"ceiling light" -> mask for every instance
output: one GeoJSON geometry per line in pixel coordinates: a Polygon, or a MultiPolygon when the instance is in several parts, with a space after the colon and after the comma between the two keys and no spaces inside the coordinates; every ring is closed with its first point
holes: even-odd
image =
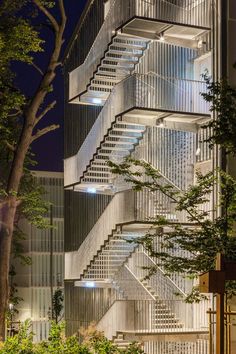
{"type": "Polygon", "coordinates": [[[102,104],[102,100],[98,98],[93,98],[93,100],[92,100],[94,104],[102,105],[100,104],[102,104]]]}
{"type": "Polygon", "coordinates": [[[158,120],[157,118],[156,124],[158,127],[163,128],[164,126],[164,119],[163,118],[159,118],[158,120]]]}
{"type": "Polygon", "coordinates": [[[163,42],[164,40],[165,42],[164,32],[160,32],[162,33],[156,33],[156,39],[163,42]]]}
{"type": "Polygon", "coordinates": [[[196,151],[195,155],[198,156],[200,155],[201,151],[200,147],[198,147],[196,151]]]}
{"type": "Polygon", "coordinates": [[[96,188],[87,188],[87,192],[90,193],[95,194],[96,192],[96,188]]]}
{"type": "Polygon", "coordinates": [[[94,288],[95,286],[95,282],[91,281],[87,281],[85,284],[86,287],[89,288],[94,288]]]}
{"type": "Polygon", "coordinates": [[[164,33],[160,34],[160,36],[159,40],[161,41],[165,41],[165,39],[163,34],[164,33]]]}

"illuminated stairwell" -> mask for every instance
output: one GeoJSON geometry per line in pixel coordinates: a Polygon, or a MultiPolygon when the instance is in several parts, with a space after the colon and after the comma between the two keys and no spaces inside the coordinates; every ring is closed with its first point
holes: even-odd
{"type": "Polygon", "coordinates": [[[200,1],[179,1],[175,2],[164,0],[155,1],[151,0],[113,0],[98,34],[83,64],[70,73],[70,102],[86,104],[95,104],[102,105],[106,100],[113,86],[131,74],[144,52],[150,40],[158,40],[162,41],[165,36],[165,42],[192,48],[197,48],[199,41],[210,29],[209,3],[206,0],[200,1]]]}

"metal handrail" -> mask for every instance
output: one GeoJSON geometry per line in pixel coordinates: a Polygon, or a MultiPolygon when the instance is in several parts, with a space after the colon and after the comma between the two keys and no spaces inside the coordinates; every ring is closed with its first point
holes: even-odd
{"type": "Polygon", "coordinates": [[[161,272],[166,279],[168,279],[173,286],[179,291],[182,296],[186,297],[187,295],[171,278],[167,275],[165,273],[161,267],[157,265],[155,261],[150,256],[147,252],[143,250],[142,252],[144,253],[155,266],[158,270],[159,271],[161,272]]]}

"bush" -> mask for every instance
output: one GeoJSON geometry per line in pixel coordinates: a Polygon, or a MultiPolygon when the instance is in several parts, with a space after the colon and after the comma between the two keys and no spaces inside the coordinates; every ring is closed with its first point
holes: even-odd
{"type": "Polygon", "coordinates": [[[121,350],[104,336],[103,332],[97,331],[94,324],[92,324],[85,330],[80,331],[83,337],[83,341],[80,345],[77,335],[65,337],[64,332],[64,323],[57,324],[53,321],[48,340],[35,344],[33,341],[33,334],[30,328],[31,326],[30,320],[26,322],[20,326],[18,334],[12,337],[8,337],[4,343],[0,343],[0,354],[52,354],[50,353],[57,354],[140,354],[144,353],[137,343],[133,343],[125,350],[121,350]]]}

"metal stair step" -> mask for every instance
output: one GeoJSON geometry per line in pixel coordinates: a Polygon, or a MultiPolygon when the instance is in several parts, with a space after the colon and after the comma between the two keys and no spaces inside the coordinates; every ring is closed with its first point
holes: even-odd
{"type": "Polygon", "coordinates": [[[110,142],[106,142],[102,144],[102,149],[108,149],[120,151],[126,150],[124,151],[128,151],[134,146],[131,144],[124,144],[126,143],[121,144],[117,144],[114,142],[115,143],[110,142]]]}
{"type": "Polygon", "coordinates": [[[101,66],[101,67],[105,67],[119,69],[117,68],[126,69],[132,71],[134,69],[135,65],[135,64],[128,61],[120,61],[122,62],[111,60],[113,59],[106,58],[108,59],[103,59],[101,66]]]}
{"type": "Polygon", "coordinates": [[[98,153],[104,155],[108,154],[110,155],[112,151],[116,152],[114,153],[118,155],[128,154],[130,150],[129,149],[121,148],[104,147],[102,145],[102,147],[99,151],[98,153]]]}
{"type": "Polygon", "coordinates": [[[173,318],[155,318],[154,321],[156,324],[171,324],[175,323],[174,324],[179,322],[179,319],[173,318]]]}
{"type": "Polygon", "coordinates": [[[106,87],[96,86],[90,85],[88,88],[88,92],[101,92],[110,93],[112,91],[113,87],[110,88],[106,87]]]}
{"type": "MultiPolygon", "coordinates": [[[[119,151],[112,152],[112,150],[110,150],[106,152],[104,150],[101,152],[102,156],[106,156],[108,160],[112,157],[120,157],[122,158],[128,155],[129,153],[129,151],[128,151],[121,153],[121,150],[119,154],[119,151]]],[[[98,152],[98,157],[100,154],[100,152],[98,152]]]]}
{"type": "Polygon", "coordinates": [[[104,256],[111,255],[112,257],[115,256],[120,257],[120,255],[125,254],[129,254],[129,250],[128,249],[126,250],[116,249],[118,250],[114,250],[110,249],[112,250],[104,250],[102,251],[102,255],[106,255],[104,256]]]}
{"type": "Polygon", "coordinates": [[[103,264],[105,262],[106,264],[104,265],[110,266],[110,264],[119,263],[121,263],[123,261],[123,257],[125,260],[126,256],[122,257],[119,255],[118,255],[120,258],[121,259],[113,258],[112,259],[113,255],[110,259],[110,257],[107,257],[107,259],[102,257],[101,255],[100,258],[96,259],[95,263],[93,263],[97,265],[99,264],[103,264]]]}
{"type": "Polygon", "coordinates": [[[92,182],[96,180],[102,181],[100,180],[107,181],[111,179],[112,178],[108,177],[100,176],[101,177],[97,176],[96,177],[94,176],[90,176],[85,174],[85,176],[83,178],[84,181],[87,181],[92,182]]]}
{"type": "Polygon", "coordinates": [[[94,78],[93,77],[92,82],[95,81],[100,81],[106,83],[106,82],[110,83],[114,85],[120,82],[120,80],[119,79],[109,75],[109,73],[95,73],[94,78]]]}
{"type": "Polygon", "coordinates": [[[93,166],[92,163],[89,169],[91,171],[97,172],[101,172],[105,174],[110,174],[111,172],[110,168],[95,166],[97,165],[93,166]]]}
{"type": "Polygon", "coordinates": [[[107,162],[108,161],[107,156],[98,155],[97,154],[94,158],[93,162],[101,162],[102,164],[102,162],[107,165],[106,161],[107,162]]]}
{"type": "Polygon", "coordinates": [[[91,84],[95,85],[93,86],[100,85],[98,86],[103,85],[107,87],[113,88],[115,84],[116,84],[118,80],[112,79],[114,78],[109,78],[109,76],[101,76],[96,74],[94,78],[91,80],[91,84]]]}
{"type": "Polygon", "coordinates": [[[113,77],[119,78],[121,80],[125,78],[126,76],[130,75],[130,70],[128,70],[120,68],[115,69],[117,68],[104,67],[102,66],[98,68],[98,73],[104,73],[108,75],[108,74],[113,77]]]}
{"type": "Polygon", "coordinates": [[[131,146],[132,148],[134,144],[137,140],[136,138],[130,139],[130,142],[128,138],[122,140],[122,138],[117,138],[119,137],[115,138],[113,135],[113,137],[109,136],[105,138],[105,144],[113,144],[117,146],[118,145],[131,146]]]}
{"type": "Polygon", "coordinates": [[[154,327],[157,329],[168,329],[172,330],[170,329],[182,328],[183,326],[184,325],[180,323],[178,324],[173,324],[175,325],[171,324],[172,325],[164,324],[154,324],[154,327]]]}
{"type": "Polygon", "coordinates": [[[113,131],[109,132],[109,138],[122,139],[125,141],[125,140],[132,141],[134,142],[131,144],[136,144],[138,141],[138,137],[132,136],[133,135],[127,136],[129,135],[125,136],[127,135],[117,134],[120,132],[117,132],[113,131]]]}
{"type": "Polygon", "coordinates": [[[127,48],[138,49],[143,51],[147,48],[147,44],[148,43],[139,41],[118,38],[117,37],[113,39],[112,45],[119,45],[117,46],[127,48]]]}
{"type": "Polygon", "coordinates": [[[139,50],[141,49],[127,47],[119,46],[119,43],[113,43],[109,48],[109,53],[116,54],[121,54],[127,56],[134,56],[140,58],[143,54],[143,50],[139,50]]]}
{"type": "Polygon", "coordinates": [[[138,63],[139,57],[134,55],[127,54],[127,55],[122,53],[118,54],[111,52],[107,52],[109,53],[106,53],[105,59],[107,59],[119,62],[132,63],[134,64],[138,63]]]}
{"type": "Polygon", "coordinates": [[[101,160],[102,161],[97,161],[93,160],[91,163],[91,166],[97,168],[95,167],[104,168],[111,169],[107,164],[105,161],[101,160]]]}
{"type": "Polygon", "coordinates": [[[175,314],[173,313],[167,312],[169,313],[161,313],[155,314],[154,318],[158,317],[158,318],[162,319],[160,318],[175,318],[175,314]]]}
{"type": "MultiPolygon", "coordinates": [[[[147,45],[147,42],[148,44],[150,40],[144,38],[140,38],[128,35],[124,33],[118,33],[114,39],[120,41],[124,41],[128,42],[137,43],[145,45],[147,45]]],[[[149,0],[147,0],[149,1],[151,1],[149,0]]],[[[154,0],[151,0],[152,1],[154,0]]]]}
{"type": "Polygon", "coordinates": [[[102,265],[104,268],[105,269],[107,265],[109,268],[112,268],[117,269],[117,265],[110,265],[110,264],[108,265],[104,264],[104,261],[103,263],[100,264],[96,264],[98,263],[93,264],[90,266],[88,267],[90,268],[88,272],[90,273],[94,270],[99,269],[101,269],[101,264],[103,264],[102,265]]]}
{"type": "Polygon", "coordinates": [[[145,126],[140,124],[134,123],[125,123],[121,121],[118,120],[117,122],[113,124],[113,127],[116,128],[121,128],[132,129],[136,131],[137,129],[137,131],[141,131],[141,132],[145,130],[146,128],[145,126]]]}
{"type": "Polygon", "coordinates": [[[116,83],[111,83],[110,81],[94,80],[94,78],[91,82],[91,86],[96,87],[100,88],[99,87],[103,88],[110,89],[112,90],[115,84],[116,83]]]}
{"type": "Polygon", "coordinates": [[[109,172],[97,171],[91,171],[90,168],[88,172],[86,172],[86,176],[96,177],[100,177],[104,176],[104,178],[108,178],[112,176],[113,175],[109,172]]]}
{"type": "Polygon", "coordinates": [[[115,131],[124,132],[131,133],[135,133],[139,134],[140,137],[142,132],[143,133],[144,130],[140,130],[136,129],[126,128],[114,127],[113,130],[115,131]]]}

